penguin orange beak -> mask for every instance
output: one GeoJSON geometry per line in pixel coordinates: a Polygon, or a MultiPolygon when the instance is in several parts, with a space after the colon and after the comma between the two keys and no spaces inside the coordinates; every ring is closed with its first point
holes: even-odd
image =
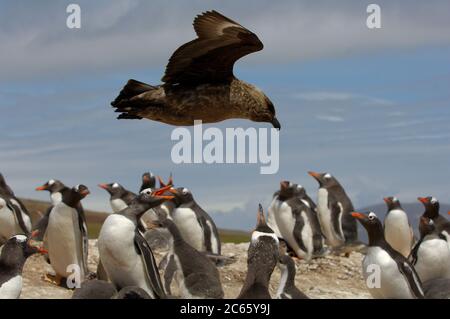
{"type": "Polygon", "coordinates": [[[364,219],[367,217],[363,214],[358,212],[353,212],[352,211],[351,216],[358,219],[364,219]]]}
{"type": "Polygon", "coordinates": [[[106,190],[108,189],[108,185],[105,183],[101,183],[103,184],[98,184],[99,187],[106,190]]]}
{"type": "Polygon", "coordinates": [[[313,177],[317,179],[319,179],[321,175],[321,174],[316,172],[310,171],[309,170],[308,174],[313,177]]]}
{"type": "Polygon", "coordinates": [[[450,215],[450,211],[448,211],[448,215],[450,215]]]}
{"type": "Polygon", "coordinates": [[[41,185],[43,186],[36,187],[35,190],[38,191],[43,191],[47,190],[47,189],[46,185],[41,185]]]}
{"type": "Polygon", "coordinates": [[[418,200],[424,204],[428,203],[428,199],[425,197],[418,197],[418,200]]]}
{"type": "Polygon", "coordinates": [[[166,191],[170,191],[171,193],[171,186],[165,186],[153,192],[152,191],[152,196],[157,197],[155,198],[165,199],[169,200],[174,198],[174,196],[168,195],[170,196],[164,195],[163,195],[166,191]]]}

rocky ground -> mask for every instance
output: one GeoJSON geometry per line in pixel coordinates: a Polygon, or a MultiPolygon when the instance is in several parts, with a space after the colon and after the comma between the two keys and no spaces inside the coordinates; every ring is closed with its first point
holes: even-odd
{"type": "MultiPolygon", "coordinates": [[[[371,298],[365,288],[361,272],[361,262],[363,255],[357,252],[352,252],[348,258],[330,255],[312,260],[309,264],[302,262],[297,262],[296,285],[311,298],[371,298]]],[[[58,287],[44,281],[43,276],[50,268],[45,261],[42,256],[32,256],[26,263],[23,274],[24,280],[21,298],[56,298],[60,299],[71,298],[72,291],[64,288],[58,287]]],[[[235,262],[219,268],[222,283],[226,298],[235,298],[239,293],[245,278],[248,243],[235,244],[227,243],[222,246],[223,255],[235,258],[235,262]]],[[[96,240],[90,240],[89,268],[95,272],[98,260],[98,251],[96,245],[96,240]]],[[[275,296],[280,276],[280,272],[277,268],[272,276],[270,287],[271,294],[275,296]]],[[[155,256],[159,261],[165,252],[156,252],[155,256]]]]}

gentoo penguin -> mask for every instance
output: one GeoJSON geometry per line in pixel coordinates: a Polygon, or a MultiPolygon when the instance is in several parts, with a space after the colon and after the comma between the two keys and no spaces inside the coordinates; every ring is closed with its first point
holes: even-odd
{"type": "Polygon", "coordinates": [[[82,283],[81,284],[80,288],[76,288],[72,296],[72,299],[111,299],[117,292],[115,286],[111,283],[107,281],[101,280],[87,280],[82,283]]]}
{"type": "MultiPolygon", "coordinates": [[[[69,188],[62,183],[62,182],[58,180],[51,179],[44,184],[36,188],[36,191],[46,191],[50,192],[50,196],[52,205],[46,210],[45,214],[41,217],[36,225],[32,230],[36,231],[37,237],[34,238],[41,241],[44,240],[45,234],[48,224],[49,217],[51,210],[53,206],[62,201],[62,190],[69,188]]],[[[43,246],[47,247],[46,242],[43,246]]]]}
{"type": "Polygon", "coordinates": [[[253,85],[237,79],[233,73],[233,67],[236,61],[249,54],[263,49],[263,45],[256,35],[238,23],[224,16],[216,11],[208,11],[199,15],[194,19],[193,26],[198,37],[178,48],[170,58],[161,85],[154,86],[130,79],[116,98],[111,104],[119,114],[118,119],[140,119],[144,118],[177,126],[194,125],[194,119],[199,119],[206,123],[214,123],[233,118],[248,119],[257,122],[267,122],[272,124],[275,128],[280,129],[280,124],[275,115],[274,105],[264,93],[253,85]]]}
{"type": "Polygon", "coordinates": [[[367,252],[362,262],[363,274],[369,293],[376,299],[405,299],[424,298],[424,294],[421,281],[414,268],[405,257],[391,247],[384,238],[383,226],[381,222],[373,212],[365,213],[354,212],[350,214],[359,220],[368,233],[369,243],[367,252]]]}
{"type": "Polygon", "coordinates": [[[117,213],[128,207],[136,197],[136,194],[126,189],[118,183],[114,182],[107,184],[105,183],[97,185],[101,188],[107,191],[110,195],[110,204],[112,209],[114,213],[117,213]]]}
{"type": "Polygon", "coordinates": [[[174,197],[161,195],[168,189],[164,188],[155,191],[150,194],[143,193],[137,196],[131,205],[118,213],[109,215],[103,224],[98,239],[98,243],[99,255],[109,279],[115,286],[117,290],[121,289],[128,286],[137,286],[143,289],[153,298],[164,298],[165,294],[162,286],[160,277],[151,248],[145,240],[138,228],[138,222],[141,216],[148,210],[159,205],[166,200],[172,199],[174,197]]]}
{"type": "Polygon", "coordinates": [[[276,299],[310,299],[295,286],[295,273],[296,275],[295,263],[289,255],[280,253],[279,261],[277,265],[281,272],[280,282],[277,290],[276,299]]]}
{"type": "Polygon", "coordinates": [[[10,238],[3,247],[0,256],[0,299],[16,299],[20,296],[22,288],[22,272],[26,259],[34,253],[40,253],[45,254],[47,252],[41,248],[34,245],[33,241],[23,235],[17,235],[10,238]]]}
{"type": "Polygon", "coordinates": [[[446,278],[438,278],[436,279],[432,279],[427,281],[423,283],[423,286],[425,294],[425,298],[428,299],[450,299],[450,279],[446,278]]]}
{"type": "Polygon", "coordinates": [[[17,198],[12,190],[6,182],[2,174],[0,174],[0,243],[4,242],[14,235],[19,234],[23,234],[28,235],[31,231],[32,226],[29,212],[23,203],[17,198]]]}
{"type": "Polygon", "coordinates": [[[257,216],[257,224],[256,228],[252,233],[251,240],[248,251],[247,266],[247,275],[243,286],[237,299],[271,299],[271,296],[269,292],[269,284],[270,278],[277,264],[279,257],[279,242],[278,238],[270,227],[266,223],[263,210],[260,204],[257,216]]]}
{"type": "Polygon", "coordinates": [[[414,242],[414,234],[410,224],[406,213],[403,209],[401,205],[399,200],[395,197],[385,197],[384,200],[387,206],[388,210],[384,220],[384,233],[386,241],[390,244],[392,248],[393,248],[404,256],[408,257],[414,242]]]}
{"type": "Polygon", "coordinates": [[[433,220],[435,227],[446,239],[450,246],[450,222],[443,216],[439,214],[440,205],[438,201],[435,197],[419,197],[418,200],[423,203],[425,207],[425,211],[422,216],[427,217],[433,220]]]}
{"type": "Polygon", "coordinates": [[[422,282],[437,278],[446,278],[450,279],[450,250],[445,237],[435,228],[433,220],[423,216],[420,219],[419,229],[420,233],[420,239],[414,247],[409,258],[410,262],[415,268],[422,282]]]}
{"type": "Polygon", "coordinates": [[[308,216],[312,230],[313,236],[313,256],[320,256],[324,255],[327,251],[324,246],[325,240],[320,224],[317,214],[317,206],[314,202],[308,195],[304,187],[300,185],[297,185],[296,195],[304,204],[311,209],[306,212],[308,212],[308,216]]]}
{"type": "Polygon", "coordinates": [[[343,245],[352,243],[357,241],[357,225],[355,219],[351,217],[351,213],[354,209],[351,201],[344,189],[334,176],[328,173],[323,173],[309,172],[309,174],[317,180],[319,184],[317,207],[318,216],[322,230],[326,238],[327,244],[332,247],[338,247],[343,245]]]}
{"type": "Polygon", "coordinates": [[[183,238],[180,232],[174,222],[164,214],[160,213],[156,226],[167,228],[171,235],[170,253],[176,265],[176,272],[177,280],[181,293],[181,297],[185,299],[220,299],[224,297],[224,293],[222,287],[218,270],[214,264],[204,253],[200,252],[187,243],[183,238]]]}
{"type": "Polygon", "coordinates": [[[62,278],[66,278],[71,274],[68,270],[68,265],[78,265],[80,273],[79,274],[82,282],[88,273],[87,263],[88,245],[88,236],[86,226],[82,216],[81,200],[89,194],[88,188],[83,185],[78,185],[72,188],[67,188],[62,191],[62,201],[53,206],[50,212],[46,233],[49,256],[52,268],[55,270],[56,275],[53,282],[59,285],[62,278]]]}
{"type": "Polygon", "coordinates": [[[185,241],[199,251],[205,251],[209,253],[220,255],[221,253],[221,243],[216,225],[212,219],[196,202],[193,197],[192,193],[189,189],[180,187],[182,188],[171,188],[170,191],[175,196],[172,202],[174,202],[176,207],[171,213],[171,217],[185,241]]]}
{"type": "Polygon", "coordinates": [[[280,184],[280,190],[275,201],[274,202],[272,208],[275,221],[281,236],[287,243],[299,259],[300,258],[307,260],[305,261],[310,261],[313,251],[313,234],[309,218],[311,208],[299,199],[297,195],[297,184],[290,183],[289,181],[282,181],[280,184]]]}

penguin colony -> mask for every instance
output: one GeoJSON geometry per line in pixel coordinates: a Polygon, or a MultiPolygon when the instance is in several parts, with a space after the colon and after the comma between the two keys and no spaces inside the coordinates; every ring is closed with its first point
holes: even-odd
{"type": "MultiPolygon", "coordinates": [[[[157,179],[152,173],[144,173],[138,193],[127,190],[117,182],[99,184],[109,195],[112,212],[103,223],[98,238],[99,261],[96,271],[91,273],[87,266],[88,248],[88,232],[82,201],[91,192],[86,185],[65,186],[60,180],[51,179],[35,190],[50,192],[51,205],[33,229],[28,210],[0,175],[0,298],[19,299],[22,289],[22,271],[27,258],[34,254],[42,254],[54,270],[43,277],[49,282],[74,290],[73,299],[103,299],[224,298],[218,268],[231,260],[221,255],[221,243],[217,227],[210,215],[198,204],[191,190],[175,186],[172,177],[166,184],[159,178],[159,188],[155,187],[157,179]],[[169,251],[158,265],[153,251],[166,244],[169,251]],[[172,283],[178,286],[178,296],[171,293],[172,283]]],[[[450,298],[450,223],[439,211],[439,203],[435,197],[418,197],[425,207],[419,226],[420,237],[416,240],[407,215],[398,198],[386,196],[387,212],[383,222],[372,212],[356,212],[349,197],[337,179],[329,173],[308,172],[319,184],[316,203],[311,199],[301,185],[288,181],[282,181],[268,208],[267,220],[261,204],[257,211],[257,222],[248,248],[247,273],[241,291],[236,297],[240,299],[309,299],[295,286],[296,264],[329,254],[348,255],[354,250],[365,251],[362,270],[367,289],[374,298],[450,298]],[[276,266],[282,271],[275,297],[269,293],[269,281],[276,266]],[[368,246],[358,241],[358,221],[368,233],[368,246]]],[[[170,59],[161,85],[154,86],[130,79],[111,104],[121,119],[147,119],[174,125],[193,125],[193,119],[202,119],[204,123],[213,123],[235,118],[271,123],[277,129],[281,128],[271,101],[261,90],[233,76],[233,65],[239,58],[263,49],[263,45],[256,35],[238,23],[215,11],[210,11],[196,17],[193,27],[198,37],[177,49],[170,59]]]]}
{"type": "MultiPolygon", "coordinates": [[[[60,181],[52,179],[35,189],[49,192],[51,204],[32,229],[28,210],[0,175],[0,298],[19,299],[22,288],[22,271],[27,258],[34,254],[42,254],[54,272],[43,274],[43,280],[73,290],[73,299],[145,299],[178,298],[219,299],[225,297],[218,270],[224,263],[234,262],[221,254],[221,243],[217,227],[210,215],[197,203],[192,192],[187,187],[175,187],[172,175],[167,183],[151,173],[144,173],[138,193],[127,190],[117,182],[98,184],[108,193],[112,212],[104,221],[98,237],[99,263],[95,272],[90,272],[87,266],[88,244],[87,224],[81,202],[90,192],[87,186],[81,184],[70,188],[60,181]],[[152,253],[161,247],[152,240],[156,233],[170,249],[158,265],[152,253]],[[79,276],[79,285],[70,286],[74,266],[79,276]],[[178,293],[172,294],[171,285],[176,285],[178,293]]],[[[273,196],[266,216],[260,204],[256,216],[256,227],[252,233],[247,255],[247,274],[237,299],[309,299],[307,295],[295,286],[296,264],[305,263],[328,254],[347,255],[354,251],[363,251],[362,271],[368,292],[375,298],[450,298],[450,223],[439,211],[439,201],[433,197],[417,198],[425,206],[418,228],[419,237],[415,238],[407,214],[396,197],[384,197],[388,210],[383,221],[373,212],[356,212],[343,187],[334,176],[328,173],[308,172],[319,184],[316,203],[301,185],[283,180],[273,196]],[[280,269],[281,275],[276,294],[269,293],[269,281],[276,266],[280,269]],[[357,222],[368,232],[368,245],[358,241],[357,222]]]]}

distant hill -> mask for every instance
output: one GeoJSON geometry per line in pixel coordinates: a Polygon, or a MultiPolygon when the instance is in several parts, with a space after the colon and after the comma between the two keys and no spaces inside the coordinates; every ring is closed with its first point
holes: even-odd
{"type": "MultiPolygon", "coordinates": [[[[97,238],[102,224],[109,214],[105,212],[99,212],[85,209],[86,217],[87,220],[89,237],[95,239],[93,238],[97,238]]],[[[30,212],[33,225],[40,219],[41,215],[45,213],[50,204],[49,202],[42,201],[38,200],[28,199],[21,199],[30,212]]],[[[248,232],[236,230],[226,229],[219,229],[219,232],[222,242],[239,243],[244,242],[248,242],[250,239],[250,235],[248,232]]]]}
{"type": "MultiPolygon", "coordinates": [[[[424,207],[421,203],[417,202],[418,203],[402,203],[402,207],[407,213],[411,224],[414,230],[415,235],[419,237],[418,226],[420,217],[424,211],[424,207]]],[[[365,212],[369,211],[373,211],[382,221],[387,213],[387,208],[385,203],[380,203],[357,209],[357,211],[365,212]]],[[[440,212],[444,217],[448,218],[447,212],[450,211],[450,204],[440,203],[440,212]]],[[[359,236],[363,241],[367,241],[367,234],[365,230],[360,226],[359,232],[359,236]]]]}

